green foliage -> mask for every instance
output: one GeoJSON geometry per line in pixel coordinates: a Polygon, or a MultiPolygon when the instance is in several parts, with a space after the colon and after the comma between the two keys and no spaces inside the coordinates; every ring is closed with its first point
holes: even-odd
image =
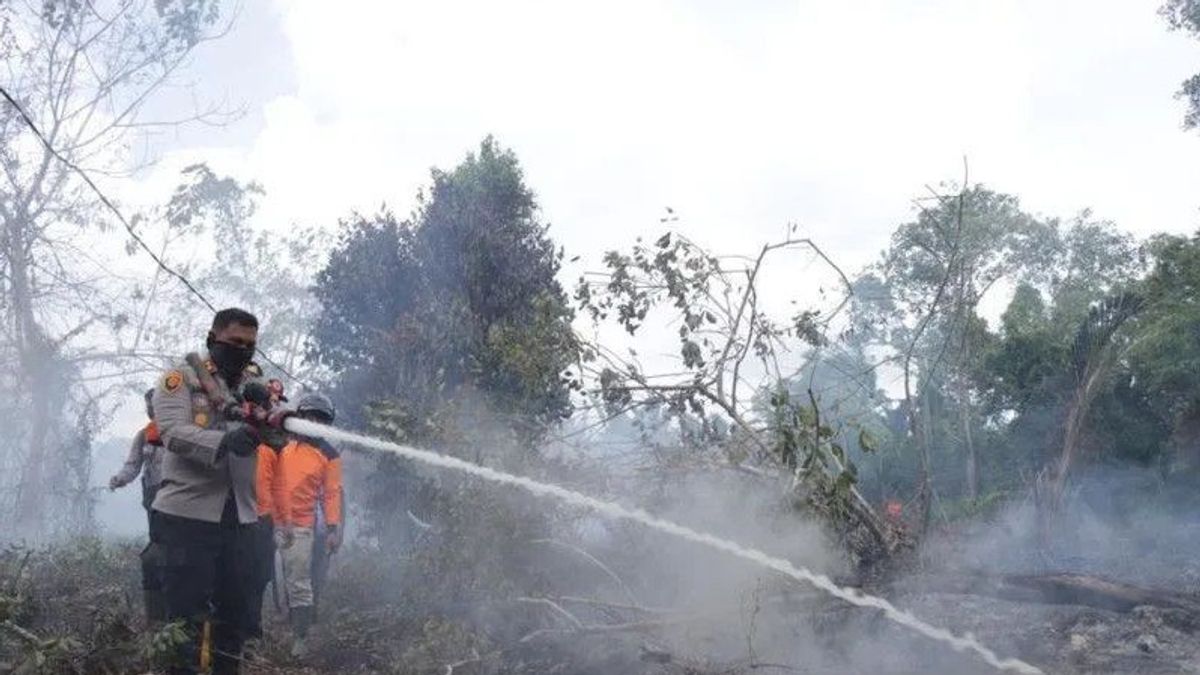
{"type": "MultiPolygon", "coordinates": [[[[1200,1],[1194,0],[1167,0],[1159,11],[1173,30],[1183,30],[1200,38],[1200,1]]],[[[1187,102],[1188,107],[1184,119],[1184,127],[1191,130],[1200,126],[1200,73],[1189,78],[1183,83],[1177,96],[1187,102]]]]}
{"type": "Polygon", "coordinates": [[[1011,491],[1002,489],[987,492],[974,499],[966,498],[951,501],[944,506],[944,514],[948,521],[953,522],[962,520],[971,521],[994,516],[1014,495],[1011,491]]]}
{"type": "Polygon", "coordinates": [[[1160,236],[1150,243],[1156,264],[1144,285],[1148,306],[1132,351],[1134,370],[1145,388],[1165,403],[1168,416],[1179,415],[1200,404],[1200,383],[1195,375],[1200,372],[1200,289],[1200,237],[1160,236]]]}
{"type": "MultiPolygon", "coordinates": [[[[1065,412],[1077,382],[1077,362],[1108,324],[1103,319],[1121,313],[1136,286],[1155,250],[1144,248],[1109,222],[1095,219],[1086,211],[1069,220],[1035,218],[1021,212],[1016,199],[978,187],[965,191],[960,213],[957,198],[947,198],[897,230],[883,262],[858,279],[850,330],[842,337],[847,348],[881,350],[901,360],[911,348],[917,423],[928,444],[933,485],[944,499],[954,499],[966,486],[957,472],[965,460],[965,424],[969,424],[979,460],[982,493],[1021,487],[1023,475],[1035,473],[1061,449],[1065,412]],[[980,300],[990,291],[1007,287],[1014,289],[997,327],[988,326],[979,315],[980,300]],[[923,323],[927,324],[920,340],[914,341],[923,323]]],[[[1132,362],[1127,357],[1107,364],[1086,422],[1082,442],[1090,460],[1152,462],[1164,452],[1164,426],[1146,387],[1148,379],[1129,370],[1132,362]]],[[[883,412],[891,429],[909,432],[890,435],[863,477],[867,493],[883,495],[909,491],[919,475],[919,451],[910,417],[901,409],[883,412]]],[[[1119,339],[1119,353],[1135,356],[1144,340],[1145,315],[1119,339]]],[[[873,367],[865,363],[838,369],[858,373],[873,367]]]]}
{"type": "Polygon", "coordinates": [[[147,662],[161,666],[170,665],[177,656],[179,647],[188,642],[191,638],[183,622],[170,622],[151,632],[142,649],[142,656],[147,662]]]}
{"type": "MultiPolygon", "coordinates": [[[[823,422],[814,399],[800,403],[793,400],[787,390],[781,389],[770,396],[772,417],[769,429],[774,449],[781,462],[809,484],[819,496],[818,501],[827,508],[827,504],[845,504],[851,497],[849,491],[857,483],[857,470],[829,423],[823,422]]],[[[865,429],[860,431],[860,440],[866,434],[868,441],[862,448],[869,453],[873,447],[865,429]]]]}
{"type": "MultiPolygon", "coordinates": [[[[161,246],[164,252],[187,250],[190,258],[197,249],[211,252],[211,258],[193,260],[186,271],[195,286],[218,306],[240,305],[256,313],[262,325],[259,347],[289,372],[303,379],[313,379],[313,372],[303,372],[303,342],[316,318],[317,310],[309,285],[328,247],[327,237],[319,229],[303,229],[283,234],[256,228],[253,220],[264,189],[254,182],[242,183],[231,177],[219,176],[202,163],[184,168],[181,182],[162,210],[161,246]]],[[[168,353],[184,340],[194,340],[197,333],[203,334],[211,318],[207,309],[198,306],[182,287],[162,288],[157,277],[147,293],[193,310],[187,313],[177,310],[177,317],[189,316],[192,321],[176,321],[168,325],[138,326],[140,336],[144,330],[146,339],[161,343],[168,353]]]]}
{"type": "MultiPolygon", "coordinates": [[[[571,393],[580,383],[570,372],[580,352],[571,325],[573,314],[556,278],[562,255],[549,238],[515,155],[488,137],[452,171],[433,170],[430,191],[420,195],[412,218],[402,223],[386,211],[368,219],[358,215],[346,222],[326,264],[318,273],[314,293],[321,307],[309,345],[309,357],[332,372],[344,424],[370,427],[390,437],[467,455],[472,461],[524,459],[547,429],[572,412],[571,393]]],[[[378,457],[364,492],[369,532],[384,546],[400,550],[414,532],[410,520],[396,517],[410,509],[446,528],[465,526],[458,518],[472,519],[454,499],[464,496],[414,475],[410,466],[389,457],[378,457]]],[[[481,492],[469,495],[475,504],[491,498],[481,492]]]]}
{"type": "Polygon", "coordinates": [[[68,544],[41,550],[12,546],[0,552],[0,669],[5,672],[110,674],[145,671],[152,641],[141,621],[141,608],[130,604],[130,598],[137,596],[137,547],[107,543],[82,537],[68,544]]]}
{"type": "Polygon", "coordinates": [[[373,399],[395,399],[419,421],[458,396],[479,395],[531,437],[571,412],[570,392],[574,382],[565,372],[575,362],[577,347],[570,326],[572,314],[556,276],[561,260],[538,216],[533,193],[526,187],[516,157],[489,137],[452,172],[433,171],[433,184],[410,221],[402,223],[386,212],[372,218],[357,217],[345,224],[327,265],[318,275],[315,291],[322,308],[310,347],[311,356],[335,370],[352,408],[359,411],[373,399]]]}
{"type": "Polygon", "coordinates": [[[1022,211],[1016,197],[975,186],[964,190],[959,197],[947,197],[938,201],[935,207],[920,212],[916,220],[897,227],[882,267],[891,285],[893,294],[909,312],[923,313],[922,309],[934,303],[934,310],[957,303],[974,307],[999,279],[1017,274],[1030,279],[1039,279],[1045,274],[1054,230],[1049,224],[1022,211]],[[946,289],[947,277],[953,283],[946,289]]]}

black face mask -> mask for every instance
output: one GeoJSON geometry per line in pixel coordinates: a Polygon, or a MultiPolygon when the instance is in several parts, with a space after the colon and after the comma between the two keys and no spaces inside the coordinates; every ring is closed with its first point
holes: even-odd
{"type": "Polygon", "coordinates": [[[240,377],[242,373],[252,360],[255,352],[253,348],[235,346],[210,339],[208,344],[209,354],[221,375],[228,381],[234,380],[240,377]]]}

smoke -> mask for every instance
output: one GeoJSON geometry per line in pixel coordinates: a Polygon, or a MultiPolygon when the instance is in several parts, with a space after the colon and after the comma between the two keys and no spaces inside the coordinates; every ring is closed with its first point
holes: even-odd
{"type": "Polygon", "coordinates": [[[808,584],[841,600],[860,607],[878,609],[890,620],[959,651],[972,651],[995,669],[1026,673],[1041,673],[1036,667],[1015,659],[1002,659],[969,635],[960,636],[928,624],[881,598],[837,585],[825,575],[795,565],[789,561],[652,515],[640,509],[624,507],[554,485],[498,471],[452,457],[367,437],[293,418],[288,423],[288,430],[295,433],[355,444],[398,455],[436,467],[453,470],[475,476],[492,482],[516,487],[540,497],[550,497],[575,507],[585,508],[617,520],[634,522],[670,536],[726,553],[808,584]]]}
{"type": "Polygon", "coordinates": [[[935,532],[921,549],[927,564],[936,560],[940,568],[964,571],[980,570],[998,573],[1031,573],[1069,571],[1106,577],[1129,583],[1189,591],[1198,590],[1194,561],[1200,560],[1200,509],[1190,480],[1176,485],[1154,470],[1134,467],[1095,467],[1078,470],[1063,508],[1050,525],[1049,535],[1042,533],[1036,504],[1030,497],[1011,503],[991,517],[969,521],[935,532]]]}

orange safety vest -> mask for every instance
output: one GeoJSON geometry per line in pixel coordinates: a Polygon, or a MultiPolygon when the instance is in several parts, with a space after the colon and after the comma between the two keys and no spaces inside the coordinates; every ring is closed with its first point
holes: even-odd
{"type": "Polygon", "coordinates": [[[259,517],[268,516],[275,518],[274,499],[274,489],[273,484],[275,479],[278,456],[275,450],[266,444],[260,444],[257,453],[256,478],[256,512],[259,517]]]}
{"type": "Polygon", "coordinates": [[[150,421],[144,429],[144,442],[152,445],[161,446],[162,442],[156,422],[150,421]]]}
{"type": "Polygon", "coordinates": [[[280,452],[274,467],[274,509],[277,522],[288,525],[311,528],[315,525],[317,504],[319,499],[327,525],[340,525],[342,500],[342,470],[340,457],[336,450],[327,444],[313,444],[300,440],[292,440],[280,452]]]}

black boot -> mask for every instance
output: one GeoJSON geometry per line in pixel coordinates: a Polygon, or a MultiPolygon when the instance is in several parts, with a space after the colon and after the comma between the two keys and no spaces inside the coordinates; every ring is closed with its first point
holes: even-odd
{"type": "Polygon", "coordinates": [[[242,671],[241,666],[244,655],[244,639],[238,628],[227,623],[215,622],[212,629],[212,675],[239,675],[242,671]]]}
{"type": "Polygon", "coordinates": [[[147,623],[152,626],[156,626],[166,621],[166,605],[165,598],[161,591],[146,589],[142,592],[147,623]]]}

